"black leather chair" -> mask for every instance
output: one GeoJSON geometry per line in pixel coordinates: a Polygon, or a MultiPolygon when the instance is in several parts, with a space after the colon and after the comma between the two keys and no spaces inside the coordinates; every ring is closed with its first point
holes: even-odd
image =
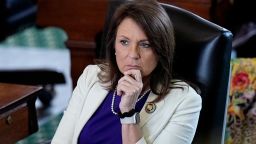
{"type": "Polygon", "coordinates": [[[192,13],[183,9],[170,5],[162,4],[170,17],[174,25],[176,40],[176,52],[174,60],[174,76],[183,78],[194,83],[200,88],[203,104],[196,134],[193,143],[200,144],[219,144],[224,143],[225,123],[227,104],[230,69],[230,64],[232,45],[232,33],[226,29],[208,21],[192,13]]]}
{"type": "MultiPolygon", "coordinates": [[[[228,30],[206,20],[190,12],[174,6],[165,4],[160,4],[165,8],[173,23],[175,31],[176,41],[176,53],[174,59],[174,77],[185,79],[195,84],[200,88],[203,104],[196,134],[192,143],[199,144],[219,144],[224,143],[225,121],[227,105],[230,65],[232,42],[232,33],[228,30]]],[[[115,8],[123,2],[121,1],[111,1],[107,22],[113,14],[115,8]]],[[[99,58],[104,58],[104,47],[98,51],[99,58]]],[[[109,26],[105,26],[106,30],[109,26]]],[[[103,42],[102,46],[104,46],[103,42]]],[[[104,31],[103,36],[104,38],[104,31]]]]}

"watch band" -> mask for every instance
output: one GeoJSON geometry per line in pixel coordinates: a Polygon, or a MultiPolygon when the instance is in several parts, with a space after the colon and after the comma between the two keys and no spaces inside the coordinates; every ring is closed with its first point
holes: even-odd
{"type": "Polygon", "coordinates": [[[128,117],[120,118],[121,125],[122,124],[138,124],[140,121],[140,117],[139,113],[135,112],[137,113],[134,113],[132,116],[128,117]]]}
{"type": "Polygon", "coordinates": [[[129,117],[133,116],[136,112],[135,109],[132,109],[128,112],[123,112],[125,113],[118,112],[118,116],[121,118],[129,117]]]}

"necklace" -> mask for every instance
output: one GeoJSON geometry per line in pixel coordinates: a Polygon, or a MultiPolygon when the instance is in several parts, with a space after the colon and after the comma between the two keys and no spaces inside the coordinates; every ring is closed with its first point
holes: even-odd
{"type": "MultiPolygon", "coordinates": [[[[116,115],[118,115],[118,113],[114,111],[114,103],[117,91],[116,93],[116,90],[115,90],[112,98],[111,109],[112,113],[116,115]]],[[[150,89],[147,90],[141,95],[142,96],[138,98],[136,102],[136,103],[140,101],[150,90],[150,89]]]]}

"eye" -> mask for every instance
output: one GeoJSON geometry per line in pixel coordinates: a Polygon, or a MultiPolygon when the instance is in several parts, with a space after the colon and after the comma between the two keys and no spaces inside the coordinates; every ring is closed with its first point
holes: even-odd
{"type": "Polygon", "coordinates": [[[139,45],[140,47],[145,48],[150,48],[152,46],[147,42],[141,42],[139,45]]]}
{"type": "Polygon", "coordinates": [[[123,46],[127,46],[128,45],[128,41],[126,40],[120,40],[120,42],[123,46]]]}

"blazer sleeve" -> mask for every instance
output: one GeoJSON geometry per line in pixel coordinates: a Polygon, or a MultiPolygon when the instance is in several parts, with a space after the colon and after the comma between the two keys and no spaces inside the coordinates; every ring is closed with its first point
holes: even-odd
{"type": "Polygon", "coordinates": [[[147,142],[145,138],[143,137],[135,144],[148,144],[146,143],[161,144],[165,143],[172,144],[191,144],[197,127],[200,112],[202,103],[201,96],[195,93],[189,94],[190,95],[186,95],[177,108],[175,112],[171,118],[169,120],[167,124],[162,130],[153,142],[147,142]]]}
{"type": "Polygon", "coordinates": [[[88,78],[91,72],[90,67],[92,66],[87,66],[78,80],[77,85],[72,94],[72,96],[69,102],[67,109],[64,111],[63,116],[61,120],[53,138],[51,142],[53,144],[71,144],[72,142],[73,137],[75,128],[75,126],[79,118],[83,105],[83,104],[86,99],[87,94],[87,90],[89,82],[88,78]]]}

